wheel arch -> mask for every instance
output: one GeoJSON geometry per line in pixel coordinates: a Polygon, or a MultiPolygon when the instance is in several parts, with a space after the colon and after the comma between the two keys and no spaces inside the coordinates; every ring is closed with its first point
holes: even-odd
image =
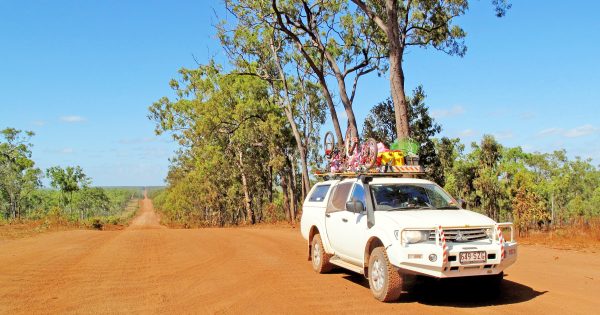
{"type": "Polygon", "coordinates": [[[373,250],[378,247],[384,247],[384,245],[382,241],[379,237],[375,236],[371,236],[367,242],[364,251],[364,259],[363,261],[364,275],[367,279],[368,277],[368,268],[370,256],[373,250]]]}

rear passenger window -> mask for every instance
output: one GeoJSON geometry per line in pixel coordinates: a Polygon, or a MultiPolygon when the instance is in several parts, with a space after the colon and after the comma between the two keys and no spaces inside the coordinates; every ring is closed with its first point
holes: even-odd
{"type": "Polygon", "coordinates": [[[328,191],[329,191],[330,185],[318,185],[314,190],[309,199],[310,202],[320,202],[324,201],[324,199],[328,191]]]}
{"type": "Polygon", "coordinates": [[[352,187],[352,182],[347,182],[337,185],[333,193],[333,195],[330,199],[330,203],[326,211],[327,212],[345,211],[345,204],[348,198],[349,193],[352,187]]]}

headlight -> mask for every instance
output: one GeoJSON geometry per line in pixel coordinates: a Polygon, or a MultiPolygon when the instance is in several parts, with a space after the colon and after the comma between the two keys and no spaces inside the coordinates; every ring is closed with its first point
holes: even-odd
{"type": "Polygon", "coordinates": [[[489,228],[487,228],[486,230],[485,228],[485,232],[486,236],[490,239],[493,239],[493,229],[489,228]]]}
{"type": "Polygon", "coordinates": [[[408,244],[418,243],[420,242],[427,241],[429,238],[430,232],[428,231],[418,231],[414,230],[412,231],[408,230],[410,231],[403,231],[402,236],[402,242],[408,244]]]}

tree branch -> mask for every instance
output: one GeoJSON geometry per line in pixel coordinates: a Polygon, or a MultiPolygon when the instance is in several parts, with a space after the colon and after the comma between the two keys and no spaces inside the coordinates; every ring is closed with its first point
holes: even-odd
{"type": "Polygon", "coordinates": [[[375,22],[382,31],[386,33],[388,32],[388,28],[384,21],[377,15],[371,10],[368,7],[366,3],[361,0],[352,0],[352,2],[356,4],[365,14],[375,22]]]}

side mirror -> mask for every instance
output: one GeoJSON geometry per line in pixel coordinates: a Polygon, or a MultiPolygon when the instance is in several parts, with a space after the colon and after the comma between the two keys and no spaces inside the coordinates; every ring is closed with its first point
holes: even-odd
{"type": "Polygon", "coordinates": [[[346,203],[346,210],[351,212],[358,213],[365,211],[365,206],[362,201],[355,200],[351,200],[347,202],[346,203]]]}

